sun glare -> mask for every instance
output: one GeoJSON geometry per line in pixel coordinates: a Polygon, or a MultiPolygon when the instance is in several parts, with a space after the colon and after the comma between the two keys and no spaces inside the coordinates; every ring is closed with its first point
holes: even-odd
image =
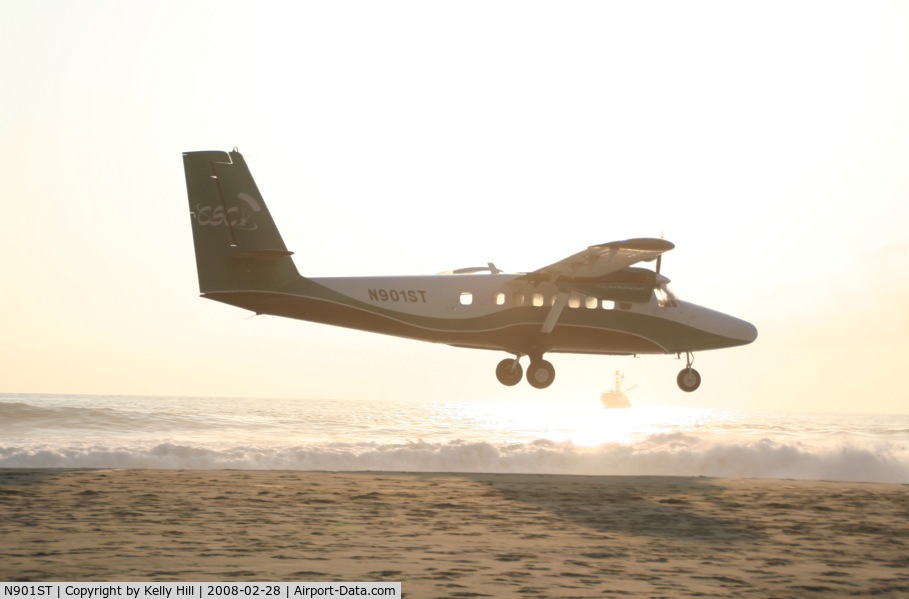
{"type": "Polygon", "coordinates": [[[629,443],[652,435],[684,428],[695,428],[702,422],[715,417],[709,409],[638,406],[627,409],[607,409],[595,401],[567,401],[555,402],[532,401],[519,403],[505,402],[471,402],[447,404],[447,416],[474,428],[478,438],[488,438],[493,431],[505,442],[525,442],[539,440],[558,442],[569,442],[580,447],[593,447],[608,443],[629,443]]]}

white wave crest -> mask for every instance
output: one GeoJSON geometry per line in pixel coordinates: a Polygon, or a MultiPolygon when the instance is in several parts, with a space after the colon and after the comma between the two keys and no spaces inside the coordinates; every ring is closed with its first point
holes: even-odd
{"type": "Polygon", "coordinates": [[[905,443],[880,441],[859,444],[856,440],[818,445],[763,439],[702,438],[684,433],[655,434],[635,443],[609,443],[593,447],[579,447],[572,443],[541,440],[525,443],[500,443],[453,441],[445,443],[416,442],[401,444],[359,443],[329,443],[317,445],[224,445],[165,442],[143,445],[102,446],[98,444],[19,447],[0,447],[0,467],[87,468],[236,469],[517,473],[608,475],[655,475],[772,478],[900,483],[909,483],[909,448],[905,443]]]}

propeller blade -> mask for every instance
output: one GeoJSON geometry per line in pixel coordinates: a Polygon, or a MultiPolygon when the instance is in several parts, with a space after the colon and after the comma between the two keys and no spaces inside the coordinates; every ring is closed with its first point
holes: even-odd
{"type": "MultiPolygon", "coordinates": [[[[656,264],[656,274],[660,274],[662,257],[662,253],[657,257],[656,264]]],[[[661,231],[660,235],[660,239],[664,239],[665,237],[665,231],[661,231]]]]}

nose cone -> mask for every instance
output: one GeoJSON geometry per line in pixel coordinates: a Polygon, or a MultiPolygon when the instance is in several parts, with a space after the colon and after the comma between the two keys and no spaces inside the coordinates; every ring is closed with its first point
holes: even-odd
{"type": "Polygon", "coordinates": [[[714,349],[750,344],[757,338],[758,334],[756,327],[751,323],[733,316],[700,306],[685,303],[682,304],[687,324],[707,334],[701,343],[688,343],[693,347],[699,346],[703,349],[714,349]]]}
{"type": "Polygon", "coordinates": [[[729,321],[726,325],[728,329],[729,336],[735,339],[741,340],[744,344],[748,344],[756,340],[758,332],[755,326],[748,322],[731,316],[727,316],[729,321]]]}

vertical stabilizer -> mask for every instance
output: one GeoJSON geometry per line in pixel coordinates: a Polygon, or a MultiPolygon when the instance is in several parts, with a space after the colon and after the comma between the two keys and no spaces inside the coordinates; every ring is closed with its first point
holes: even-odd
{"type": "Polygon", "coordinates": [[[278,290],[299,277],[297,270],[259,191],[242,155],[238,152],[203,151],[183,153],[185,172],[200,289],[202,293],[232,291],[278,290]]]}

